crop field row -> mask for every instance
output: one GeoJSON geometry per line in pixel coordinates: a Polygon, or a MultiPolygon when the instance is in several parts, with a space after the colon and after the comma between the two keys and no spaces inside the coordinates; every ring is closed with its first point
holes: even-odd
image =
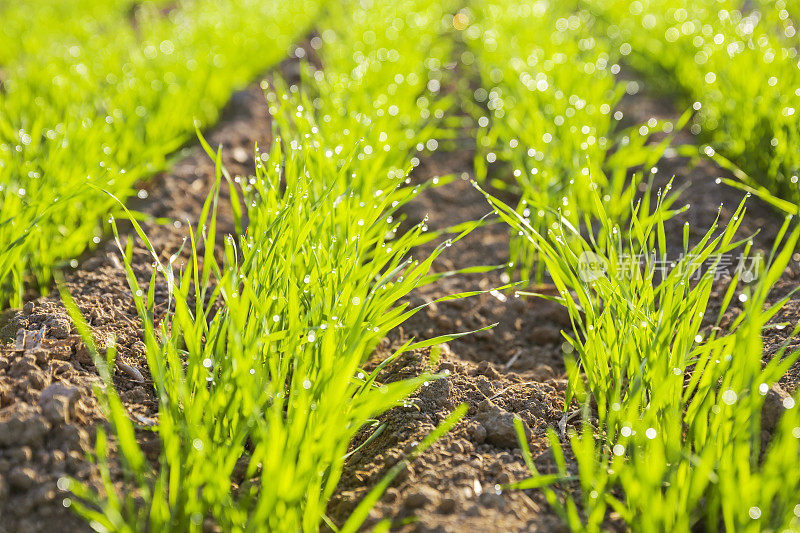
{"type": "MultiPolygon", "coordinates": [[[[326,71],[305,70],[301,90],[281,86],[267,91],[276,139],[269,151],[258,154],[254,177],[242,188],[248,222],[247,235],[225,242],[225,260],[219,265],[207,254],[200,269],[194,249],[191,264],[175,275],[170,264],[161,269],[174,279],[175,310],[168,323],[154,321],[152,304],[130,274],[144,322],[150,367],[160,404],[159,432],[166,454],[153,492],[135,439],[120,448],[125,462],[133,466],[147,505],[104,500],[102,517],[84,508],[87,517],[110,529],[144,527],[190,529],[211,512],[223,530],[251,524],[254,529],[317,530],[353,433],[370,419],[405,397],[428,376],[381,386],[375,383],[376,370],[367,375],[360,368],[381,338],[411,313],[394,304],[424,279],[434,256],[413,262],[406,256],[422,235],[419,226],[401,235],[391,215],[414,195],[414,190],[400,187],[412,165],[409,151],[434,125],[429,107],[419,105],[439,58],[448,53],[446,43],[437,43],[440,6],[410,3],[402,9],[416,14],[395,31],[375,37],[377,50],[398,50],[395,61],[380,63],[375,52],[353,61],[361,37],[398,6],[378,3],[357,13],[346,31],[338,30],[354,13],[328,13],[335,26],[322,30],[328,43],[319,52],[326,71]],[[230,475],[240,459],[246,458],[246,467],[271,482],[231,495],[230,475]],[[191,289],[208,304],[189,305],[191,289]],[[386,114],[372,119],[378,101],[386,114]],[[223,316],[212,311],[220,303],[227,310],[223,316]],[[187,397],[194,408],[181,407],[187,397]]],[[[120,445],[132,432],[123,411],[111,416],[120,445]]],[[[356,513],[342,529],[354,531],[365,513],[356,513]]],[[[199,220],[213,236],[213,207],[208,220],[199,220]]],[[[206,254],[214,250],[213,242],[205,242],[206,254]]],[[[423,343],[406,345],[402,350],[416,349],[423,343]]]]}
{"type": "Polygon", "coordinates": [[[625,3],[599,2],[593,6],[604,25],[610,40],[624,51],[631,65],[666,91],[676,95],[686,107],[692,106],[698,113],[692,130],[709,148],[705,152],[725,166],[734,168],[744,187],[758,193],[791,215],[798,200],[798,156],[792,147],[796,144],[795,112],[800,102],[800,72],[797,55],[795,19],[790,12],[793,6],[779,0],[775,2],[758,2],[759,10],[740,12],[735,2],[644,2],[629,6],[625,3]]]}
{"type": "Polygon", "coordinates": [[[96,531],[375,531],[546,530],[563,525],[574,531],[794,531],[800,529],[797,262],[800,231],[792,215],[799,210],[796,112],[800,112],[800,67],[795,2],[707,0],[472,2],[466,5],[446,0],[97,2],[82,0],[57,4],[38,0],[24,4],[0,3],[0,104],[0,304],[0,507],[0,532],[45,530],[71,523],[96,531]],[[200,199],[186,220],[178,191],[163,186],[182,172],[200,199]],[[241,107],[250,106],[265,132],[248,132],[241,107]],[[258,79],[258,105],[235,91],[258,79]],[[650,114],[653,101],[673,111],[650,114]]]}
{"type": "Polygon", "coordinates": [[[134,11],[135,27],[131,20],[131,2],[85,2],[69,7],[70,16],[62,16],[68,5],[57,7],[46,1],[16,5],[4,4],[2,13],[4,32],[18,32],[5,41],[25,44],[3,63],[0,105],[0,176],[3,192],[0,208],[0,249],[4,249],[0,265],[0,303],[20,304],[27,283],[46,291],[54,268],[74,259],[103,235],[98,223],[115,205],[103,188],[124,199],[136,195],[134,187],[139,180],[165,168],[169,157],[194,134],[195,128],[213,121],[234,88],[283,58],[290,44],[306,32],[317,8],[313,3],[243,2],[239,3],[193,2],[164,14],[150,3],[134,11]],[[25,37],[31,11],[43,14],[41,26],[31,39],[25,37]],[[292,27],[281,27],[276,20],[293,19],[292,27]],[[93,19],[95,26],[87,26],[86,17],[93,19]],[[253,57],[248,51],[255,49],[262,51],[253,57]]]}

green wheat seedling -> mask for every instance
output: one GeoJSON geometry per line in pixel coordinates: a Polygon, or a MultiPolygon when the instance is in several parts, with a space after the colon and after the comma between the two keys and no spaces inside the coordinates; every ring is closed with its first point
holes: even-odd
{"type": "Polygon", "coordinates": [[[798,358],[798,352],[788,352],[785,345],[767,364],[762,364],[762,330],[791,295],[770,306],[766,304],[769,290],[786,267],[800,235],[800,228],[788,232],[789,220],[784,224],[772,256],[761,278],[748,287],[739,287],[740,279],[748,279],[748,271],[732,267],[733,279],[724,293],[715,327],[703,326],[716,273],[725,256],[741,248],[741,256],[748,257],[750,243],[733,240],[744,214],[743,202],[723,229],[715,224],[695,247],[688,248],[688,228],[684,235],[684,255],[661,270],[649,257],[666,257],[665,221],[671,216],[661,197],[652,210],[641,204],[634,208],[626,239],[616,224],[607,223],[585,238],[564,221],[545,235],[539,234],[507,205],[488,197],[503,219],[524,233],[530,244],[543,254],[549,272],[572,319],[574,332],[564,336],[576,355],[566,358],[570,378],[567,408],[574,397],[583,407],[582,429],[565,434],[575,458],[577,471],[566,465],[557,433],[551,431],[550,440],[558,459],[559,473],[534,478],[518,483],[517,488],[543,487],[549,501],[574,531],[599,531],[612,510],[636,531],[688,530],[699,527],[708,530],[784,530],[798,527],[795,511],[800,492],[800,478],[792,466],[800,455],[800,419],[793,398],[784,399],[785,414],[763,447],[761,413],[766,394],[798,358]],[[734,300],[743,307],[732,325],[723,330],[719,320],[734,300]],[[556,493],[551,485],[557,483],[568,489],[577,477],[580,495],[577,501],[571,492],[556,493]],[[619,259],[639,255],[645,258],[642,264],[619,259]],[[586,269],[587,257],[604,268],[586,269]]]}
{"type": "MultiPolygon", "coordinates": [[[[652,132],[670,132],[683,125],[656,121],[623,130],[617,126],[622,112],[614,111],[628,84],[615,78],[620,71],[619,52],[595,36],[597,31],[593,17],[574,2],[551,2],[521,3],[503,0],[473,4],[465,13],[473,22],[462,34],[480,75],[481,86],[473,94],[479,105],[472,111],[479,125],[476,176],[481,181],[487,177],[487,163],[503,164],[490,181],[495,188],[508,190],[520,198],[517,208],[540,233],[553,221],[542,206],[560,210],[561,215],[574,224],[581,222],[584,213],[601,216],[595,209],[592,187],[598,188],[605,202],[604,214],[618,221],[626,220],[641,174],[630,176],[636,168],[652,169],[670,142],[669,136],[660,143],[647,143],[652,132]]],[[[512,238],[512,261],[518,261],[526,277],[538,260],[521,239],[512,238]]]]}
{"type": "Polygon", "coordinates": [[[53,267],[59,269],[102,238],[101,220],[117,205],[100,190],[107,189],[123,200],[146,192],[135,189],[138,182],[167,167],[171,155],[190,139],[196,126],[212,123],[233,91],[282,58],[292,42],[306,32],[318,10],[317,1],[285,2],[241,0],[181,2],[165,15],[149,2],[137,6],[135,26],[131,20],[130,1],[69,3],[69,17],[54,2],[32,1],[1,6],[3,29],[15,52],[3,62],[0,73],[0,290],[0,306],[19,304],[25,287],[47,292],[53,267]]]}
{"type": "Polygon", "coordinates": [[[449,3],[424,0],[398,2],[374,1],[369,9],[352,10],[349,4],[328,5],[324,24],[320,29],[324,44],[317,54],[325,68],[318,70],[306,64],[302,70],[301,90],[296,86],[288,87],[278,79],[274,87],[266,87],[271,113],[282,132],[283,141],[295,146],[308,136],[315,139],[315,147],[340,168],[346,158],[353,158],[349,176],[340,172],[336,179],[352,190],[386,191],[399,181],[407,179],[408,161],[415,167],[419,162],[418,154],[437,150],[438,139],[453,135],[444,127],[446,111],[453,107],[454,96],[440,94],[445,75],[444,66],[452,55],[452,40],[442,34],[447,30],[442,21],[449,3]]]}
{"type": "MultiPolygon", "coordinates": [[[[284,159],[286,176],[295,178],[291,187],[278,191],[279,170],[258,175],[259,208],[251,210],[251,230],[258,239],[225,240],[224,263],[217,263],[213,256],[217,194],[210,196],[199,222],[204,231],[188,236],[189,259],[180,265],[177,253],[163,263],[136,221],[134,227],[158,264],[149,283],[142,287],[132,268],[132,245],[117,238],[136,305],[143,324],[148,364],[160,407],[155,429],[161,442],[160,468],[153,472],[134,438],[134,429],[115,393],[106,368],[113,366],[113,353],[95,361],[107,381],[105,401],[128,480],[136,490],[119,497],[107,478],[108,440],[101,431],[95,448],[106,485],[106,496],[102,499],[74,482],[69,485],[76,497],[69,503],[98,530],[200,530],[209,519],[227,531],[294,530],[316,531],[324,517],[325,505],[337,483],[350,440],[361,427],[383,411],[398,404],[425,381],[439,377],[429,375],[385,385],[360,368],[388,330],[416,312],[394,304],[423,281],[438,251],[421,263],[406,260],[420,227],[398,240],[396,251],[388,255],[378,243],[385,231],[366,231],[363,239],[345,239],[346,234],[356,231],[358,217],[373,209],[344,203],[335,206],[331,194],[316,202],[304,193],[314,179],[306,174],[302,153],[282,154],[277,145],[265,169],[284,159]],[[168,286],[171,312],[158,317],[154,297],[157,282],[168,286]],[[202,257],[196,252],[200,241],[207,251],[202,257]]],[[[403,345],[392,357],[461,336],[452,335],[403,345]]],[[[354,531],[366,515],[360,511],[342,530],[354,531]]],[[[451,427],[463,413],[462,408],[443,424],[437,435],[451,427]]],[[[80,322],[72,305],[73,320],[80,322]]]]}
{"type": "Polygon", "coordinates": [[[0,30],[4,45],[0,52],[0,67],[19,62],[26,56],[34,56],[54,47],[67,40],[76,43],[90,39],[94,33],[102,32],[105,24],[115,24],[120,17],[132,15],[141,3],[145,10],[153,6],[162,7],[167,4],[167,0],[140,2],[133,0],[76,0],[69,2],[50,2],[46,0],[32,0],[25,2],[4,2],[0,7],[0,18],[4,22],[0,30]],[[31,32],[32,22],[38,31],[31,32]]]}
{"type": "MultiPolygon", "coordinates": [[[[398,212],[420,189],[405,186],[417,146],[409,143],[408,131],[433,132],[439,119],[418,103],[429,87],[432,54],[447,51],[437,44],[441,5],[433,2],[390,3],[386,0],[353,11],[332,11],[339,34],[329,34],[321,54],[330,77],[321,79],[307,68],[304,89],[277,81],[269,94],[275,139],[266,152],[256,150],[256,174],[244,180],[230,177],[221,164],[221,156],[201,138],[201,143],[216,162],[218,188],[224,177],[231,184],[232,207],[238,235],[227,237],[221,262],[215,256],[217,190],[209,198],[198,223],[199,233],[188,235],[189,259],[181,264],[177,253],[162,263],[136,221],[133,225],[157,262],[153,277],[146,287],[133,276],[131,246],[120,241],[129,281],[144,326],[149,366],[160,407],[155,429],[163,445],[156,472],[143,459],[124,415],[110,416],[130,479],[137,490],[121,498],[108,484],[103,498],[73,483],[74,507],[98,528],[200,530],[208,520],[226,530],[318,530],[323,521],[336,528],[325,516],[326,505],[339,480],[349,444],[356,432],[386,409],[398,404],[427,380],[439,378],[428,374],[390,385],[380,382],[380,369],[403,353],[443,343],[464,333],[405,343],[369,372],[363,367],[385,334],[418,311],[397,303],[415,288],[438,277],[428,274],[436,257],[475,226],[469,225],[426,258],[414,259],[413,248],[429,239],[422,222],[401,233],[398,212]],[[155,316],[155,283],[165,283],[170,294],[169,313],[155,316]],[[392,95],[397,118],[383,120],[375,104],[385,94],[392,95]],[[374,41],[375,49],[363,49],[366,31],[393,37],[388,41],[374,41]],[[401,84],[384,74],[393,69],[406,80],[414,75],[418,81],[401,84]],[[404,51],[402,60],[384,55],[387,44],[404,51]],[[353,76],[351,70],[378,71],[382,76],[353,76]],[[399,25],[400,18],[406,33],[386,31],[385,24],[399,25]],[[351,131],[364,137],[353,140],[351,131]]],[[[356,530],[399,466],[362,501],[341,530],[356,530]]],[[[464,411],[461,407],[424,442],[417,453],[456,422],[464,411]]],[[[105,437],[101,435],[97,451],[101,467],[106,460],[105,437]]],[[[107,404],[115,409],[112,391],[107,404]]]]}
{"type": "Polygon", "coordinates": [[[599,16],[605,29],[597,34],[598,39],[609,41],[625,55],[625,61],[654,85],[678,100],[681,105],[695,108],[696,114],[692,130],[704,143],[703,152],[734,172],[741,185],[790,214],[795,214],[800,196],[798,185],[800,159],[795,148],[798,142],[797,113],[800,107],[800,71],[797,67],[796,4],[793,18],[783,1],[758,1],[744,8],[740,2],[709,0],[691,2],[680,0],[649,0],[632,4],[628,2],[597,2],[590,0],[582,2],[599,16]]]}

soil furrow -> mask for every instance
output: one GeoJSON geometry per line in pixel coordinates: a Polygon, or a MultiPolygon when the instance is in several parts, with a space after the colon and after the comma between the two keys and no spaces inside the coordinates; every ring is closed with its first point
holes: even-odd
{"type": "MultiPolygon", "coordinates": [[[[562,415],[566,383],[560,358],[561,329],[568,326],[568,317],[556,306],[543,301],[525,301],[497,291],[468,299],[432,304],[404,323],[377,358],[387,355],[408,337],[427,338],[449,333],[477,329],[499,321],[498,327],[445,344],[438,360],[432,363],[429,350],[406,355],[385,371],[381,379],[387,383],[429,370],[448,373],[445,378],[427,383],[406,406],[394,408],[379,419],[386,428],[349,460],[329,510],[335,521],[342,521],[387,469],[401,459],[459,404],[466,401],[471,406],[465,420],[405,469],[373,510],[367,526],[389,517],[401,530],[428,531],[461,531],[470,527],[482,531],[556,530],[560,525],[556,516],[547,510],[540,493],[502,492],[499,485],[527,477],[513,424],[514,414],[521,417],[529,433],[532,450],[544,472],[552,466],[546,456],[546,428],[557,425],[562,415]]],[[[421,222],[427,214],[427,227],[432,231],[482,217],[489,209],[484,197],[467,181],[472,177],[472,151],[437,154],[423,162],[415,177],[421,181],[452,173],[460,177],[451,183],[425,191],[404,210],[410,224],[421,222]]],[[[508,262],[508,228],[498,224],[480,228],[446,250],[434,268],[441,271],[508,262]]],[[[488,274],[452,276],[417,290],[409,303],[416,306],[456,292],[497,287],[508,281],[499,270],[488,274]]],[[[367,429],[352,445],[357,447],[374,429],[367,429]]],[[[417,252],[424,256],[439,242],[433,242],[417,252]]]]}

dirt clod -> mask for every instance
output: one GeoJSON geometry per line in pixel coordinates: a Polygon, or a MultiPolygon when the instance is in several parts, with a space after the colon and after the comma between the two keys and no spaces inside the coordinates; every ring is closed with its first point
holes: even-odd
{"type": "Polygon", "coordinates": [[[404,508],[409,509],[415,509],[432,505],[436,505],[439,499],[439,495],[437,491],[430,487],[425,485],[420,485],[420,486],[406,494],[403,504],[404,508]]]}
{"type": "Polygon", "coordinates": [[[55,339],[65,339],[71,334],[71,327],[69,319],[65,316],[54,316],[49,318],[44,322],[47,327],[47,335],[55,339]]]}
{"type": "Polygon", "coordinates": [[[30,467],[17,466],[11,470],[8,476],[11,488],[20,491],[25,491],[32,487],[36,480],[36,472],[30,467]]]}
{"type": "MultiPolygon", "coordinates": [[[[515,416],[487,400],[479,406],[479,413],[476,419],[485,430],[486,434],[485,440],[496,446],[507,448],[512,448],[519,447],[519,440],[514,422],[515,416]]],[[[530,429],[524,421],[521,421],[526,438],[530,438],[530,429]]]]}
{"type": "Polygon", "coordinates": [[[774,384],[768,391],[765,396],[762,411],[762,418],[761,422],[763,430],[770,431],[774,430],[777,426],[786,408],[784,402],[791,401],[791,395],[784,390],[779,384],[774,384]]]}

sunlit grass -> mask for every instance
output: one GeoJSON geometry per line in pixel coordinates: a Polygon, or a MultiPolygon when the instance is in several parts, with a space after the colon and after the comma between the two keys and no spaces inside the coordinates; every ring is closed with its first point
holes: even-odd
{"type": "MultiPolygon", "coordinates": [[[[800,234],[800,229],[790,230],[788,218],[767,268],[751,286],[739,287],[746,271],[737,264],[721,303],[716,325],[732,302],[743,307],[732,324],[724,329],[703,324],[716,278],[714,267],[735,251],[747,257],[750,243],[733,241],[744,214],[743,203],[725,228],[712,227],[699,243],[689,248],[687,231],[684,235],[685,254],[662,273],[656,262],[667,255],[664,222],[674,214],[663,206],[660,196],[657,205],[638,204],[625,233],[607,219],[586,239],[565,221],[541,235],[510,208],[489,196],[501,217],[519,231],[541,253],[560,295],[555,299],[568,309],[575,332],[566,333],[569,382],[567,407],[573,398],[582,406],[581,431],[568,430],[565,436],[577,463],[577,471],[567,468],[558,436],[551,430],[550,442],[559,458],[557,475],[539,475],[528,460],[535,477],[517,484],[517,488],[543,487],[551,504],[574,531],[599,531],[612,510],[634,531],[724,530],[733,531],[786,531],[799,527],[796,509],[800,480],[794,465],[800,456],[800,414],[793,398],[784,399],[782,418],[765,442],[762,433],[762,412],[765,396],[798,358],[798,351],[788,351],[785,343],[770,361],[762,366],[762,330],[792,294],[767,306],[768,292],[788,264],[800,234]],[[555,493],[553,483],[568,489],[575,480],[580,488],[577,500],[569,492],[555,493]],[[603,268],[587,269],[587,258],[603,268]]],[[[602,210],[601,198],[595,195],[598,209],[602,210]]]]}
{"type": "Polygon", "coordinates": [[[800,71],[797,67],[797,8],[789,5],[795,12],[793,18],[782,0],[754,2],[747,5],[732,1],[649,0],[633,2],[598,2],[588,0],[583,3],[599,16],[605,29],[597,38],[608,41],[625,55],[624,61],[632,66],[654,86],[686,108],[694,108],[695,118],[691,130],[705,146],[703,152],[731,169],[744,185],[779,208],[793,214],[800,199],[800,157],[796,149],[798,142],[798,113],[800,109],[800,71]]]}
{"type": "MultiPolygon", "coordinates": [[[[414,246],[430,239],[422,222],[401,233],[399,211],[420,189],[405,186],[419,142],[438,128],[436,95],[428,81],[439,75],[434,59],[450,53],[440,38],[443,5],[425,0],[380,1],[354,11],[331,9],[328,20],[337,31],[322,29],[325,44],[318,52],[327,69],[324,74],[305,68],[302,88],[277,81],[267,92],[276,140],[266,150],[256,152],[256,172],[237,188],[220,164],[220,153],[204,145],[217,164],[217,189],[224,179],[231,185],[234,207],[241,201],[246,212],[233,211],[240,234],[226,238],[222,262],[214,258],[218,189],[209,197],[199,221],[200,229],[185,243],[191,252],[189,262],[160,262],[149,285],[141,286],[132,273],[131,245],[118,241],[145,332],[148,361],[160,407],[155,430],[162,444],[158,469],[146,462],[112,387],[105,399],[131,491],[119,496],[109,483],[104,498],[73,482],[74,506],[96,529],[143,530],[200,530],[207,520],[227,531],[317,531],[326,519],[326,505],[338,482],[349,445],[356,432],[434,376],[428,374],[390,384],[379,382],[380,369],[403,353],[445,342],[463,333],[416,342],[408,341],[369,372],[362,367],[388,332],[417,311],[397,302],[415,288],[439,277],[428,275],[433,261],[447,246],[439,246],[429,257],[414,258],[414,246]],[[172,305],[164,317],[155,316],[154,283],[167,283],[172,305]],[[398,58],[382,57],[389,46],[402,51],[398,58]],[[241,481],[233,476],[237,465],[246,471],[241,481]],[[403,27],[404,32],[386,32],[386,24],[403,27]],[[368,31],[380,38],[364,43],[368,31]]],[[[399,470],[395,467],[343,525],[343,531],[355,531],[390,480],[399,470]]],[[[466,409],[460,408],[411,455],[420,452],[459,419],[466,409]]],[[[108,458],[103,432],[96,444],[102,470],[108,458]]],[[[139,238],[159,257],[135,222],[139,238]]]]}
{"type": "Polygon", "coordinates": [[[46,292],[53,268],[61,268],[102,237],[100,220],[116,206],[99,188],[110,190],[123,200],[136,194],[135,183],[166,167],[169,156],[190,139],[196,126],[213,122],[232,91],[284,57],[290,44],[308,29],[318,10],[317,2],[258,2],[247,0],[181,2],[165,16],[152,4],[137,6],[135,28],[125,1],[107,6],[86,0],[70,10],[71,16],[60,17],[61,10],[44,1],[4,8],[3,24],[11,42],[29,43],[3,66],[0,107],[0,306],[19,304],[26,286],[46,292]]]}
{"type": "MultiPolygon", "coordinates": [[[[638,531],[800,529],[800,414],[793,398],[784,398],[781,422],[763,434],[762,411],[767,393],[799,356],[784,346],[764,364],[762,331],[789,297],[768,305],[768,294],[795,251],[800,232],[787,219],[763,276],[748,285],[736,270],[717,313],[738,305],[742,310],[725,330],[705,317],[718,282],[708,266],[731,254],[748,254],[752,243],[733,239],[745,214],[741,204],[726,227],[715,225],[692,247],[684,227],[684,255],[664,269],[655,266],[667,256],[666,222],[680,210],[669,191],[634,202],[644,178],[669,143],[648,144],[650,135],[680,129],[689,117],[620,129],[618,103],[630,85],[619,77],[624,63],[695,111],[691,128],[706,155],[729,167],[746,186],[784,211],[797,210],[797,114],[800,101],[796,30],[797,2],[762,0],[744,10],[731,0],[473,2],[468,6],[432,0],[380,0],[334,3],[235,0],[158,3],[80,1],[67,7],[39,1],[0,6],[6,48],[0,52],[0,305],[18,304],[26,286],[46,290],[53,272],[104,236],[99,221],[109,213],[136,219],[123,205],[138,181],[162,169],[197,126],[212,122],[233,89],[285,56],[288,47],[316,22],[312,46],[322,67],[304,61],[297,86],[280,79],[263,86],[272,122],[273,143],[254,149],[254,175],[235,179],[221,166],[221,151],[200,141],[216,165],[216,183],[182,250],[164,261],[135,220],[132,225],[156,262],[151,281],[135,278],[132,240],[114,233],[144,331],[147,361],[160,411],[151,426],[139,427],[130,420],[113,387],[114,346],[99,354],[70,295],[61,294],[106,386],[96,391],[108,414],[111,431],[99,430],[95,450],[104,489],[100,494],[72,479],[66,501],[98,531],[222,530],[227,531],[313,531],[336,526],[325,514],[355,434],[435,375],[428,374],[390,384],[380,383],[380,369],[402,354],[460,337],[464,332],[406,344],[364,369],[382,338],[417,311],[400,303],[413,289],[437,279],[430,267],[452,240],[420,259],[415,248],[434,238],[423,222],[401,231],[402,210],[427,184],[412,188],[410,173],[454,131],[458,98],[477,123],[476,177],[519,200],[513,207],[487,195],[491,206],[512,229],[511,260],[525,275],[549,276],[573,323],[565,344],[568,387],[566,406],[580,405],[580,429],[549,433],[557,473],[537,474],[520,426],[522,453],[534,476],[512,487],[540,489],[572,530],[599,531],[612,516],[638,531]],[[220,187],[229,186],[236,233],[215,243],[220,187]],[[162,445],[157,464],[149,463],[136,439],[136,430],[154,432],[162,445]],[[477,70],[468,93],[449,93],[457,51],[462,73],[477,70]],[[112,443],[127,485],[121,494],[111,479],[112,443]],[[156,285],[167,285],[168,306],[156,306],[156,285]],[[22,40],[32,15],[39,32],[22,40]],[[568,464],[562,447],[569,445],[576,463],[568,464]]],[[[403,463],[397,463],[361,503],[341,529],[354,532],[403,463]]],[[[406,459],[420,453],[466,412],[462,405],[406,459]]],[[[478,225],[464,224],[454,241],[478,225]]]]}
{"type": "MultiPolygon", "coordinates": [[[[462,31],[470,59],[480,75],[480,86],[470,95],[478,104],[472,109],[479,127],[475,163],[478,180],[487,178],[487,165],[496,169],[488,174],[494,187],[512,192],[520,198],[517,210],[542,232],[554,220],[542,206],[560,210],[560,215],[577,225],[588,214],[597,216],[591,188],[597,188],[604,201],[605,213],[617,221],[628,217],[631,199],[642,177],[639,173],[630,180],[632,169],[642,166],[647,172],[658,161],[668,141],[654,145],[646,145],[652,131],[671,133],[676,124],[656,121],[625,129],[618,126],[623,114],[616,108],[628,85],[619,79],[621,54],[606,41],[595,37],[598,31],[593,16],[574,2],[549,2],[521,3],[504,0],[473,4],[464,14],[471,24],[462,31]]],[[[512,261],[519,261],[523,275],[528,275],[537,259],[529,254],[530,248],[512,239],[512,261]]]]}

